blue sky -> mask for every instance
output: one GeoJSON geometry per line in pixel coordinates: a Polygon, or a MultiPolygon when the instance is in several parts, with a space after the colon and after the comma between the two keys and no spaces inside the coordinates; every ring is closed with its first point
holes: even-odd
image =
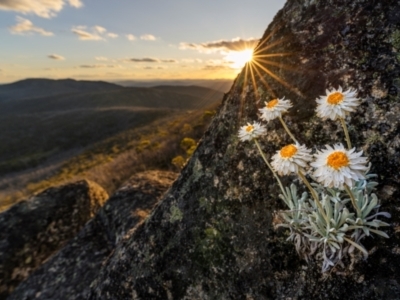
{"type": "Polygon", "coordinates": [[[34,77],[47,78],[69,78],[93,80],[110,80],[191,79],[233,78],[239,72],[244,49],[253,47],[277,12],[284,4],[285,0],[249,0],[245,1],[233,0],[0,0],[0,83],[11,82],[21,79],[34,77]]]}

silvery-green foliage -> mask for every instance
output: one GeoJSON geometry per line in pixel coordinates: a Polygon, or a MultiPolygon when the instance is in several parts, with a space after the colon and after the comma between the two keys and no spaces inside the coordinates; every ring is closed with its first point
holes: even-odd
{"type": "Polygon", "coordinates": [[[287,186],[285,195],[280,194],[279,196],[289,208],[289,210],[281,211],[280,215],[284,222],[276,227],[284,227],[289,228],[290,232],[289,236],[287,240],[294,242],[297,253],[305,259],[308,260],[311,255],[316,251],[316,244],[310,241],[304,234],[304,228],[308,226],[308,214],[315,209],[308,204],[308,194],[304,191],[299,199],[297,192],[297,186],[291,183],[290,190],[287,186]]]}
{"type": "Polygon", "coordinates": [[[363,182],[360,182],[351,190],[355,200],[356,210],[356,218],[347,221],[351,224],[350,229],[354,229],[353,236],[355,238],[364,234],[368,236],[372,233],[379,235],[386,238],[390,237],[384,232],[377,229],[380,227],[389,226],[389,224],[378,219],[378,216],[383,216],[387,218],[391,217],[390,213],[384,212],[378,212],[379,207],[378,200],[376,194],[370,193],[377,184],[376,182],[372,182],[368,183],[365,179],[363,182]]]}
{"type": "Polygon", "coordinates": [[[377,218],[382,216],[390,219],[390,214],[386,212],[378,212],[379,205],[377,196],[371,192],[378,183],[367,180],[377,175],[367,175],[365,180],[358,181],[351,190],[355,201],[355,207],[352,206],[350,197],[342,191],[332,188],[326,188],[319,184],[312,184],[322,205],[322,211],[318,208],[314,199],[304,192],[301,197],[298,196],[296,186],[291,184],[290,189],[286,187],[286,195],[279,195],[289,209],[279,212],[284,222],[278,226],[289,228],[290,232],[288,240],[293,242],[299,255],[307,260],[313,256],[317,259],[322,259],[322,272],[326,271],[338,264],[343,265],[343,259],[348,256],[357,249],[367,258],[368,252],[361,243],[362,238],[375,234],[387,238],[387,234],[378,228],[390,225],[377,218]]]}

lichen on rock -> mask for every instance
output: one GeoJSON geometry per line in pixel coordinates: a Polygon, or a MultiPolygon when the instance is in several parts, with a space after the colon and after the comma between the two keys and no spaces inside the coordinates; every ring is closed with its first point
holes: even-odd
{"type": "MultiPolygon", "coordinates": [[[[397,0],[381,1],[345,0],[315,1],[288,0],[268,27],[255,50],[253,72],[242,70],[191,158],[169,191],[147,219],[125,238],[120,240],[92,282],[87,294],[87,299],[400,299],[400,220],[398,199],[400,195],[400,98],[398,50],[393,45],[393,34],[400,29],[400,4],[397,0]],[[317,261],[306,262],[297,255],[292,243],[286,241],[288,234],[283,230],[274,231],[274,211],[285,209],[278,197],[280,191],[270,172],[259,172],[263,162],[254,144],[240,143],[237,134],[239,127],[257,118],[258,110],[262,105],[259,92],[268,100],[284,96],[293,102],[293,107],[284,118],[301,144],[316,145],[345,141],[343,131],[331,120],[321,121],[315,117],[315,99],[324,94],[326,90],[340,86],[357,88],[362,103],[351,116],[350,136],[355,148],[364,150],[372,164],[371,173],[379,174],[377,192],[383,209],[392,215],[389,239],[365,239],[364,246],[370,251],[368,260],[359,260],[346,270],[334,269],[323,278],[317,261]],[[173,207],[179,208],[183,216],[180,221],[170,222],[173,207]]],[[[270,155],[291,141],[277,121],[268,122],[268,133],[263,140],[262,150],[270,155]]],[[[287,187],[295,178],[286,177],[283,182],[287,187]]]]}
{"type": "Polygon", "coordinates": [[[14,205],[0,215],[0,298],[4,298],[10,294],[20,282],[25,279],[48,258],[55,253],[82,228],[85,223],[93,217],[108,198],[108,194],[98,185],[89,181],[81,181],[59,187],[49,189],[29,199],[20,202],[14,205]]]}
{"type": "MultiPolygon", "coordinates": [[[[282,298],[305,299],[338,299],[343,298],[366,299],[395,299],[400,297],[400,258],[396,252],[399,242],[399,233],[389,229],[390,239],[366,239],[364,245],[368,249],[374,249],[367,261],[360,261],[344,272],[333,270],[323,282],[318,263],[312,261],[308,264],[297,256],[291,243],[285,241],[287,236],[284,231],[273,231],[273,212],[284,208],[278,199],[279,189],[269,172],[259,172],[262,162],[254,145],[240,144],[236,135],[240,126],[257,118],[258,109],[264,104],[258,99],[261,86],[264,98],[271,99],[284,96],[294,103],[293,109],[284,117],[301,144],[318,145],[345,140],[339,125],[329,120],[322,122],[314,117],[315,99],[325,93],[326,88],[353,87],[358,90],[362,103],[351,117],[350,136],[354,146],[365,151],[372,164],[371,173],[379,174],[378,197],[384,186],[391,185],[390,196],[381,197],[382,210],[392,213],[391,224],[399,224],[398,205],[394,200],[400,196],[399,184],[400,150],[398,143],[400,129],[399,119],[391,117],[400,114],[398,80],[400,73],[397,51],[389,41],[400,25],[400,6],[398,1],[301,1],[289,0],[270,24],[255,51],[253,72],[244,69],[223,101],[222,105],[191,159],[170,191],[146,223],[110,258],[93,286],[91,299],[131,298],[133,294],[140,299],[167,299],[169,294],[175,299],[190,299],[194,292],[206,299],[273,299],[282,298]],[[169,223],[169,211],[173,205],[178,206],[184,216],[181,222],[169,223]],[[128,269],[131,275],[120,271],[128,269]]],[[[290,141],[278,122],[272,121],[268,125],[268,133],[263,141],[263,152],[271,154],[290,141]]],[[[286,178],[287,186],[293,178],[286,178]]]]}

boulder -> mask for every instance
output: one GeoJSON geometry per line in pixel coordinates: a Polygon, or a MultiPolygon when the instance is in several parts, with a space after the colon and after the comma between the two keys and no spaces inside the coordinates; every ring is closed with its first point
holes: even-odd
{"type": "MultiPolygon", "coordinates": [[[[288,0],[269,26],[257,46],[253,59],[239,75],[198,147],[176,182],[147,220],[135,229],[132,235],[120,241],[92,284],[89,299],[400,299],[400,146],[400,3],[396,0],[380,1],[348,0],[312,1],[288,0]],[[376,191],[383,211],[391,213],[391,219],[384,219],[392,225],[384,230],[390,238],[366,237],[362,242],[369,252],[368,260],[360,258],[322,274],[320,259],[314,257],[307,262],[297,255],[294,245],[289,240],[287,231],[274,229],[274,211],[286,209],[279,197],[280,189],[271,173],[265,165],[254,143],[239,141],[238,134],[239,127],[258,119],[258,109],[264,106],[264,100],[286,97],[294,103],[284,119],[299,142],[315,150],[326,144],[344,143],[345,137],[339,123],[329,120],[323,121],[315,116],[316,98],[325,94],[325,89],[338,88],[340,84],[344,89],[355,88],[362,102],[348,119],[350,137],[357,151],[363,150],[372,164],[371,173],[378,174],[376,191]]],[[[292,142],[277,119],[268,123],[268,134],[259,141],[268,159],[281,147],[292,142]]],[[[282,178],[284,186],[294,182],[305,190],[296,176],[286,176],[282,178]]]]}
{"type": "Polygon", "coordinates": [[[4,299],[13,291],[15,287],[47,259],[55,253],[69,240],[74,237],[87,221],[93,217],[104,203],[108,197],[107,193],[95,183],[87,181],[80,181],[75,183],[49,189],[29,199],[17,203],[6,211],[0,214],[0,299],[4,299]]]}
{"type": "Polygon", "coordinates": [[[8,299],[87,299],[92,283],[100,271],[105,260],[114,250],[117,244],[130,236],[137,226],[141,224],[176,177],[176,173],[157,171],[147,171],[133,176],[111,197],[94,218],[87,223],[82,230],[59,251],[18,286],[8,299]]]}

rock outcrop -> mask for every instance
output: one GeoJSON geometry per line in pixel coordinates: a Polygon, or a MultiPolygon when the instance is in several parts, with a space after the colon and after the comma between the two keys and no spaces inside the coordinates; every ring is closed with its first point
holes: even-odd
{"type": "MultiPolygon", "coordinates": [[[[381,1],[345,0],[316,1],[312,0],[289,0],[269,26],[256,49],[252,67],[242,71],[191,159],[172,188],[152,214],[129,238],[121,240],[92,285],[90,299],[400,299],[400,293],[400,170],[400,55],[400,3],[396,0],[381,1]],[[338,267],[322,275],[320,261],[305,262],[298,256],[292,243],[286,241],[287,233],[273,230],[273,212],[285,208],[278,197],[279,189],[272,175],[265,166],[253,143],[240,142],[237,136],[239,127],[258,118],[258,109],[264,106],[259,94],[268,100],[284,96],[293,102],[294,106],[284,118],[299,141],[314,149],[327,143],[344,142],[344,135],[339,124],[315,117],[315,99],[324,94],[326,89],[340,86],[358,89],[362,103],[351,116],[349,130],[354,146],[367,154],[372,164],[371,173],[379,174],[377,191],[383,210],[392,214],[391,225],[386,231],[391,238],[365,238],[362,243],[371,252],[367,261],[360,260],[350,267],[342,269],[338,267]]],[[[292,142],[277,119],[268,123],[268,134],[260,141],[264,151],[269,156],[286,144],[292,142]]],[[[291,183],[296,177],[285,177],[284,184],[291,183]]]]}
{"type": "Polygon", "coordinates": [[[19,202],[6,211],[0,214],[0,299],[4,299],[23,280],[47,259],[62,247],[69,239],[73,238],[86,222],[93,217],[108,198],[107,193],[95,183],[87,181],[81,181],[75,183],[49,189],[27,200],[19,202]]]}
{"type": "MultiPolygon", "coordinates": [[[[90,289],[79,288],[78,294],[70,297],[69,284],[64,298],[117,299],[400,299],[400,293],[400,137],[400,2],[396,0],[381,1],[349,0],[318,1],[314,0],[289,0],[269,26],[256,49],[253,61],[241,72],[195,152],[178,179],[149,217],[120,239],[96,275],[90,275],[90,289]],[[354,264],[343,267],[337,266],[328,273],[322,274],[320,260],[304,261],[298,256],[292,243],[287,241],[287,232],[273,229],[273,213],[285,208],[278,196],[280,191],[271,174],[265,167],[254,143],[240,142],[237,136],[239,127],[258,118],[258,109],[263,106],[263,101],[285,96],[295,104],[284,118],[299,141],[311,148],[344,141],[344,135],[339,125],[332,121],[323,121],[315,117],[315,99],[324,94],[326,89],[340,86],[359,89],[358,95],[363,101],[352,115],[349,130],[354,146],[363,150],[372,164],[371,173],[378,174],[377,192],[384,211],[391,213],[390,226],[386,231],[391,238],[365,238],[362,243],[370,251],[368,260],[356,259],[354,264]]],[[[57,272],[53,274],[51,268],[45,269],[19,287],[12,299],[26,299],[44,295],[53,296],[45,290],[53,283],[62,290],[64,284],[40,281],[46,276],[64,276],[68,266],[58,268],[54,260],[57,272]],[[28,281],[37,285],[34,289],[38,294],[29,291],[28,281]],[[43,283],[44,289],[37,289],[43,283]]],[[[277,119],[268,123],[268,133],[260,142],[264,151],[269,157],[282,146],[291,142],[277,119]]],[[[98,250],[106,252],[112,245],[113,238],[102,238],[98,250]]],[[[68,258],[67,248],[76,253],[72,242],[61,252],[68,258]]],[[[106,233],[120,225],[102,225],[106,233]]],[[[285,185],[298,179],[290,176],[284,178],[285,185]]],[[[118,214],[125,215],[123,210],[111,218],[118,221],[118,214]]],[[[75,264],[83,273],[78,259],[75,264]]],[[[100,223],[101,213],[95,220],[100,223]]],[[[92,234],[83,232],[81,237],[92,234]]]]}
{"type": "Polygon", "coordinates": [[[26,280],[20,284],[8,299],[87,299],[92,282],[97,278],[103,263],[115,248],[116,244],[132,233],[135,229],[147,216],[154,206],[176,178],[176,173],[156,171],[149,171],[134,175],[111,197],[92,220],[88,222],[78,235],[66,244],[62,249],[39,268],[26,280]]]}

